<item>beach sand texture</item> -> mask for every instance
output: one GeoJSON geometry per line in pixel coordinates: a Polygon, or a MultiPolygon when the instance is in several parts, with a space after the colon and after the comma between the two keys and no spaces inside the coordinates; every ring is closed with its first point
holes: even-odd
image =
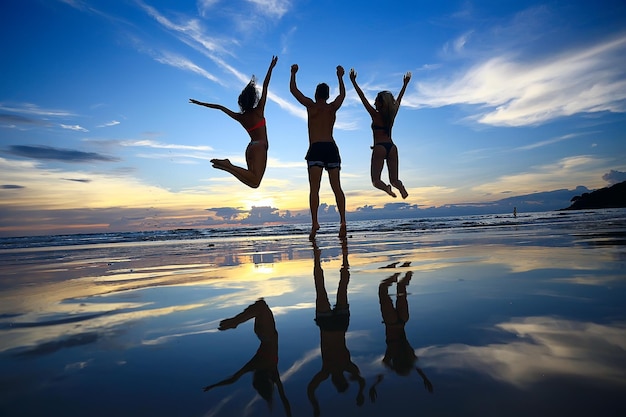
{"type": "Polygon", "coordinates": [[[608,216],[568,214],[573,221],[422,231],[353,231],[344,246],[334,233],[321,234],[314,245],[303,235],[115,243],[0,249],[0,416],[266,416],[350,416],[413,415],[436,416],[624,416],[626,409],[622,396],[626,389],[626,210],[615,210],[608,216]],[[271,402],[260,396],[253,384],[253,371],[273,389],[271,402]],[[218,330],[221,321],[246,311],[235,329],[218,330]],[[272,314],[255,316],[255,309],[245,310],[262,297],[272,314]],[[244,374],[228,381],[243,366],[244,374]],[[202,388],[223,381],[205,393],[202,388]]]}

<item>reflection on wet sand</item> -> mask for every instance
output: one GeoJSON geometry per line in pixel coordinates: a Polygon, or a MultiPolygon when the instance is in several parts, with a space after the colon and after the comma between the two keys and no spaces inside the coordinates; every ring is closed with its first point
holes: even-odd
{"type": "MultiPolygon", "coordinates": [[[[409,319],[409,308],[407,298],[407,288],[413,275],[413,271],[407,271],[402,279],[398,279],[401,273],[395,273],[381,282],[378,288],[379,301],[382,318],[385,326],[385,334],[386,350],[382,362],[389,369],[401,376],[409,376],[414,368],[423,381],[425,387],[428,392],[433,392],[433,385],[422,370],[416,363],[418,359],[414,349],[410,344],[407,338],[405,327],[409,319]],[[389,288],[396,283],[396,302],[395,307],[389,293],[389,288]]],[[[377,399],[377,386],[384,380],[384,375],[380,373],[368,392],[372,403],[377,399]]],[[[384,268],[394,268],[397,263],[392,263],[384,268]]],[[[401,266],[408,267],[411,262],[406,262],[401,266]]]]}
{"type": "Polygon", "coordinates": [[[593,381],[615,384],[626,388],[626,377],[623,372],[626,362],[624,355],[626,348],[626,325],[622,323],[602,324],[542,316],[515,319],[495,325],[496,328],[515,334],[518,339],[509,343],[494,343],[481,346],[475,346],[464,344],[452,344],[444,346],[433,346],[422,349],[420,354],[428,357],[428,364],[442,371],[465,370],[484,374],[495,380],[526,389],[550,378],[580,378],[593,381]]]}
{"type": "Polygon", "coordinates": [[[324,272],[321,266],[321,251],[313,239],[314,263],[314,279],[316,294],[315,320],[320,332],[320,347],[322,362],[322,367],[313,377],[307,386],[307,395],[312,406],[315,416],[320,416],[320,406],[315,393],[321,383],[330,377],[333,385],[339,393],[346,392],[349,387],[349,383],[344,373],[348,372],[350,380],[357,381],[359,388],[355,403],[360,407],[364,402],[365,379],[361,376],[359,368],[352,360],[346,344],[346,333],[349,326],[350,314],[347,291],[350,277],[347,242],[344,238],[342,242],[342,262],[335,306],[331,306],[325,286],[324,272]]]}
{"type": "Polygon", "coordinates": [[[243,312],[231,318],[220,321],[219,330],[234,329],[240,324],[254,318],[254,331],[260,341],[260,344],[254,356],[240,369],[231,376],[216,383],[204,387],[205,392],[217,387],[234,383],[242,376],[249,372],[253,372],[253,387],[262,398],[272,407],[274,386],[276,386],[287,416],[291,416],[291,410],[278,370],[278,333],[276,329],[274,317],[268,305],[264,300],[260,299],[246,308],[243,312]]]}

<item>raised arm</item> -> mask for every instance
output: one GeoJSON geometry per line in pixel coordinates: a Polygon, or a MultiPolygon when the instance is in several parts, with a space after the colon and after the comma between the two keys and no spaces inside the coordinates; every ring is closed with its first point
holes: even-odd
{"type": "Polygon", "coordinates": [[[396,100],[398,108],[400,105],[400,103],[403,96],[405,92],[407,86],[410,80],[412,75],[411,72],[408,72],[404,75],[403,80],[403,86],[400,91],[396,100]]]}
{"type": "Polygon", "coordinates": [[[194,99],[190,99],[189,102],[193,104],[204,106],[213,109],[217,109],[222,111],[232,118],[236,120],[238,120],[238,115],[239,117],[240,113],[233,112],[233,111],[221,105],[212,103],[207,103],[199,101],[194,99]]]}
{"type": "Polygon", "coordinates": [[[346,93],[343,78],[344,72],[345,74],[344,68],[340,65],[338,66],[337,67],[337,74],[339,86],[339,94],[335,100],[331,103],[333,105],[338,109],[342,104],[345,98],[346,93]]]}
{"type": "Polygon", "coordinates": [[[262,88],[262,93],[257,106],[259,110],[263,111],[266,102],[268,89],[272,73],[272,71],[275,66],[277,62],[278,58],[277,56],[273,56],[273,57],[264,80],[262,88]]]}
{"type": "Polygon", "coordinates": [[[298,70],[298,65],[294,63],[291,67],[290,90],[292,94],[297,100],[299,102],[303,105],[308,107],[309,105],[314,104],[312,100],[304,95],[297,87],[296,80],[296,74],[298,70]]]}
{"type": "Polygon", "coordinates": [[[357,74],[355,70],[351,68],[349,75],[351,81],[354,87],[354,88],[362,102],[364,106],[370,115],[373,116],[376,112],[375,108],[371,105],[365,96],[362,90],[358,85],[356,81],[357,74]]]}

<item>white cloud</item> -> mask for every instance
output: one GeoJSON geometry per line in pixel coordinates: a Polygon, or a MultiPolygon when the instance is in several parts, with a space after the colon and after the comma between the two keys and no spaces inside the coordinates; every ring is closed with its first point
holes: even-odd
{"type": "Polygon", "coordinates": [[[472,346],[459,344],[421,349],[416,353],[431,365],[442,370],[469,369],[486,374],[494,379],[520,387],[527,387],[553,376],[566,376],[614,382],[624,384],[624,379],[619,366],[625,346],[626,327],[621,323],[600,324],[542,317],[529,317],[499,324],[495,327],[518,336],[518,340],[507,344],[496,344],[481,346],[472,346]]]}
{"type": "Polygon", "coordinates": [[[198,0],[197,3],[198,13],[199,11],[200,16],[204,17],[206,16],[208,11],[214,7],[220,0],[198,0]]]}
{"type": "Polygon", "coordinates": [[[60,126],[64,129],[65,129],[76,131],[87,132],[89,131],[85,128],[79,125],[70,125],[60,124],[60,126]]]}
{"type": "Polygon", "coordinates": [[[0,110],[15,113],[35,115],[41,116],[54,117],[62,117],[75,116],[75,114],[69,111],[64,110],[40,108],[40,107],[34,104],[28,103],[24,103],[18,106],[8,106],[3,103],[0,103],[0,110]]]}
{"type": "Polygon", "coordinates": [[[105,127],[109,127],[114,126],[120,124],[120,122],[116,120],[113,120],[113,121],[102,124],[97,126],[99,128],[105,127]]]}
{"type": "Polygon", "coordinates": [[[222,84],[220,80],[216,77],[196,64],[185,58],[168,52],[164,52],[159,56],[155,56],[155,60],[158,62],[178,68],[187,71],[193,72],[206,78],[217,83],[222,84]]]}
{"type": "Polygon", "coordinates": [[[269,16],[274,16],[280,18],[288,12],[290,4],[290,0],[246,0],[250,3],[254,4],[259,12],[269,16]]]}
{"type": "Polygon", "coordinates": [[[606,170],[605,166],[606,161],[587,155],[580,155],[561,159],[551,164],[529,167],[529,171],[510,175],[504,175],[489,183],[482,184],[473,188],[474,191],[489,194],[496,194],[504,190],[512,190],[516,195],[538,192],[537,186],[541,183],[541,190],[569,188],[573,185],[579,185],[584,184],[593,188],[601,185],[601,177],[606,170]]]}
{"type": "Polygon", "coordinates": [[[151,140],[128,140],[120,142],[120,146],[131,147],[144,147],[160,149],[192,150],[197,151],[211,151],[214,149],[209,146],[195,146],[175,144],[167,144],[158,142],[151,140]]]}
{"type": "Polygon", "coordinates": [[[437,107],[461,104],[477,105],[484,109],[470,117],[480,123],[497,126],[521,126],[542,124],[559,117],[577,114],[607,111],[612,112],[626,112],[626,35],[590,46],[573,50],[538,61],[518,61],[512,56],[503,55],[490,58],[473,66],[469,70],[450,80],[435,80],[418,83],[416,92],[408,95],[403,104],[414,107],[437,107]]]}

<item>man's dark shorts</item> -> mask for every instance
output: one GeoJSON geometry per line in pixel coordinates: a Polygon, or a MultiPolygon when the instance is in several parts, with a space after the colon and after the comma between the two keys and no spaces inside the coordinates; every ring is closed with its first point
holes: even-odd
{"type": "Polygon", "coordinates": [[[321,313],[316,313],[315,321],[322,331],[347,331],[349,324],[350,314],[349,307],[341,308],[336,307],[332,310],[327,312],[321,313]]]}
{"type": "Polygon", "coordinates": [[[310,145],[305,158],[307,161],[309,167],[318,166],[327,169],[339,168],[340,170],[341,160],[338,147],[334,141],[330,141],[328,142],[315,142],[310,145]]]}

